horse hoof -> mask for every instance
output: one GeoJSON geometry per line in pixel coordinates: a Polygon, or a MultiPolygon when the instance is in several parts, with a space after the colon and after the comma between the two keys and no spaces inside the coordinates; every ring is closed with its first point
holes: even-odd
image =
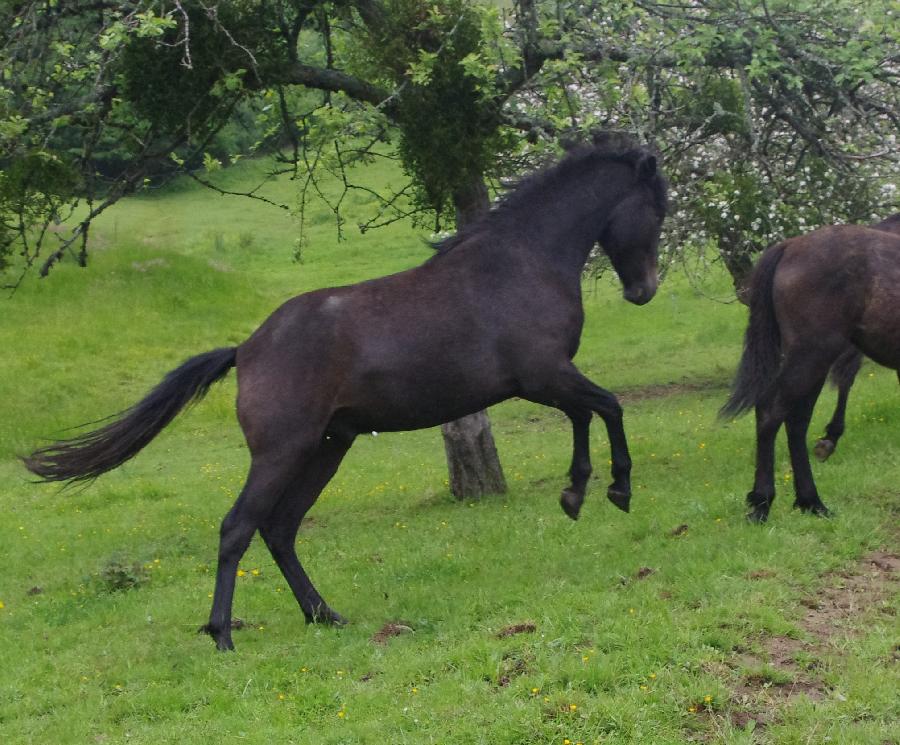
{"type": "Polygon", "coordinates": [[[607,491],[607,498],[617,507],[624,512],[628,513],[630,510],[630,501],[631,495],[630,491],[624,491],[617,488],[612,484],[607,491]]]}
{"type": "Polygon", "coordinates": [[[336,626],[338,627],[347,625],[348,621],[340,614],[330,608],[326,606],[319,609],[312,614],[306,614],[306,622],[309,624],[319,624],[336,626]]]}
{"type": "Polygon", "coordinates": [[[818,440],[814,448],[814,454],[817,459],[822,462],[826,461],[835,451],[836,445],[833,441],[825,438],[818,440]]]}
{"type": "Polygon", "coordinates": [[[234,651],[235,648],[232,640],[230,634],[224,633],[217,628],[213,627],[209,624],[201,626],[198,630],[198,633],[203,633],[209,635],[214,641],[218,651],[234,651]]]}
{"type": "Polygon", "coordinates": [[[568,489],[564,489],[561,494],[560,499],[560,505],[567,516],[573,520],[577,520],[579,516],[580,510],[584,500],[584,495],[568,489]]]}
{"type": "Polygon", "coordinates": [[[834,517],[834,513],[826,507],[823,503],[819,502],[811,505],[804,505],[796,504],[795,506],[799,508],[802,512],[819,517],[826,518],[834,517]]]}
{"type": "Polygon", "coordinates": [[[768,517],[768,510],[761,507],[757,507],[747,513],[746,517],[747,521],[753,524],[761,524],[766,522],[768,517]]]}

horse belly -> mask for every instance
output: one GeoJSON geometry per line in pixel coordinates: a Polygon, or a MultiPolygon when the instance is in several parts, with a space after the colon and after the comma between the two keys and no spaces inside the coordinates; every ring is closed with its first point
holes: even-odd
{"type": "Polygon", "coordinates": [[[339,418],[361,432],[372,431],[403,431],[432,427],[476,412],[510,397],[516,392],[512,380],[504,380],[493,373],[482,378],[471,374],[429,374],[425,369],[407,373],[369,371],[338,411],[339,418]]]}
{"type": "Polygon", "coordinates": [[[900,369],[900,266],[895,271],[879,275],[875,278],[870,289],[861,323],[857,329],[855,342],[865,354],[880,364],[896,369],[900,369]]]}

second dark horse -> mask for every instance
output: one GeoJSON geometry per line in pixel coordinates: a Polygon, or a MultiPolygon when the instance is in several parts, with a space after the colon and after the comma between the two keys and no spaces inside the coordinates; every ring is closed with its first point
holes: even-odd
{"type": "Polygon", "coordinates": [[[351,286],[319,290],[295,297],[276,310],[245,343],[195,356],[170,373],[149,395],[101,429],[42,448],[24,460],[29,469],[48,481],[92,479],[133,457],[185,406],[236,365],[238,380],[237,414],[252,458],[243,492],[222,522],[214,598],[206,630],[220,650],[232,649],[231,612],[237,566],[258,529],[308,621],[344,623],[314,588],[294,551],[298,527],[359,433],[416,429],[442,424],[514,396],[561,409],[571,420],[574,437],[569,486],[562,492],[561,506],[572,519],[578,516],[590,474],[589,428],[593,412],[604,420],[610,441],[613,480],[606,494],[620,509],[629,509],[631,463],[617,398],[585,377],[572,363],[582,332],[581,272],[593,246],[599,241],[623,284],[625,299],[637,304],[649,302],[657,288],[657,245],[666,207],[666,187],[653,155],[640,148],[611,153],[601,146],[587,146],[571,153],[558,164],[525,180],[488,214],[438,246],[437,256],[408,271],[351,286]]]}
{"type": "MultiPolygon", "coordinates": [[[[794,478],[795,506],[804,511],[827,516],[829,512],[821,500],[814,483],[805,441],[812,412],[830,367],[862,354],[885,366],[900,371],[900,236],[882,224],[871,227],[848,225],[823,228],[767,248],[754,270],[750,291],[750,316],[743,353],[731,396],[721,412],[729,416],[756,407],[756,470],[753,488],[747,496],[750,521],[766,521],[775,494],[774,471],[775,437],[784,421],[794,478]]],[[[858,364],[850,371],[855,375],[858,364]]]]}

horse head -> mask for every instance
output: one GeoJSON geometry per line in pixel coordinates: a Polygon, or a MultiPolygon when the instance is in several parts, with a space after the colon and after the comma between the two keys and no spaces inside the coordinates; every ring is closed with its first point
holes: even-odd
{"type": "Polygon", "coordinates": [[[623,286],[623,296],[627,300],[640,306],[648,302],[655,296],[658,285],[658,245],[666,204],[665,182],[658,170],[656,156],[641,150],[636,153],[634,168],[636,178],[632,187],[611,211],[599,239],[599,243],[609,258],[623,286]]]}

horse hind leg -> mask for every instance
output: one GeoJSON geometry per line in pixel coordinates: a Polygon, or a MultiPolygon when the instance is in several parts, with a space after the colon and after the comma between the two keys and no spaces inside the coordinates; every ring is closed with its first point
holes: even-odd
{"type": "Polygon", "coordinates": [[[774,464],[775,458],[775,442],[777,434],[784,420],[784,410],[779,396],[775,394],[757,405],[755,410],[756,430],[756,463],[753,489],[747,494],[746,500],[750,510],[747,515],[748,522],[761,523],[766,521],[775,496],[774,464]]]}
{"type": "Polygon", "coordinates": [[[292,482],[294,474],[286,463],[296,464],[295,458],[274,457],[264,458],[254,457],[243,489],[235,503],[223,520],[220,529],[220,541],[214,595],[209,620],[200,630],[213,638],[219,650],[234,650],[231,634],[231,615],[237,568],[256,531],[292,482]]]}
{"type": "Polygon", "coordinates": [[[832,382],[838,387],[838,399],[834,413],[826,428],[826,434],[817,441],[814,447],[814,453],[817,459],[824,462],[835,452],[838,442],[845,430],[845,417],[849,392],[854,382],[862,363],[862,356],[859,351],[852,347],[839,357],[832,367],[831,374],[832,382]]]}
{"type": "Polygon", "coordinates": [[[806,445],[806,436],[814,406],[824,380],[822,380],[810,392],[794,401],[785,421],[790,455],[793,469],[795,492],[796,496],[794,506],[805,512],[828,517],[830,512],[822,502],[818,494],[813,477],[806,445]]]}
{"type": "Polygon", "coordinates": [[[335,437],[325,437],[301,476],[284,495],[260,527],[260,532],[272,556],[292,591],[308,623],[346,624],[345,619],[328,605],[311,582],[296,554],[295,542],[300,523],[337,470],[352,441],[335,437]]]}

